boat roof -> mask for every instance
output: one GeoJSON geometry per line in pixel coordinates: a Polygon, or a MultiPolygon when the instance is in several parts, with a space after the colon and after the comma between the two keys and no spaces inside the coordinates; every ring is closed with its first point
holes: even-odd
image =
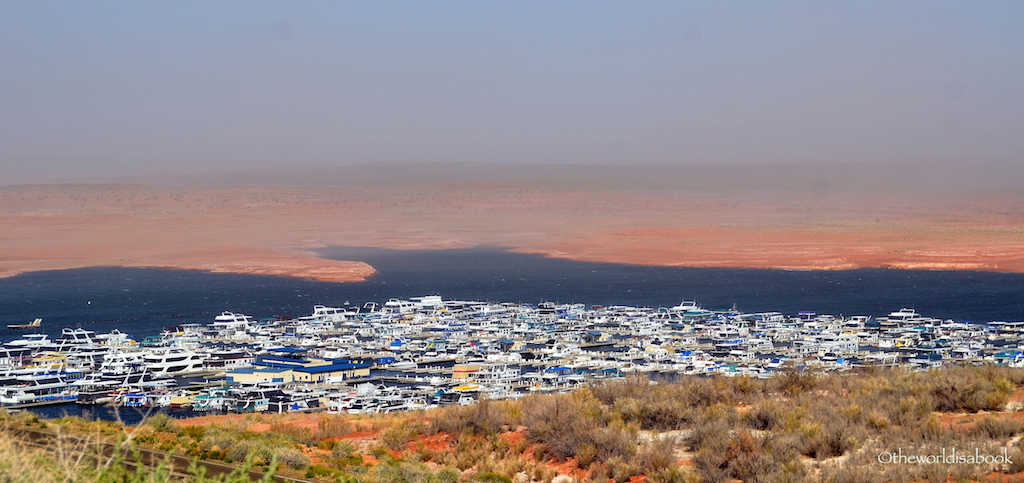
{"type": "Polygon", "coordinates": [[[292,370],[296,372],[307,373],[314,373],[312,374],[320,373],[351,370],[371,367],[369,364],[346,363],[344,364],[336,364],[317,366],[297,368],[292,370]]]}

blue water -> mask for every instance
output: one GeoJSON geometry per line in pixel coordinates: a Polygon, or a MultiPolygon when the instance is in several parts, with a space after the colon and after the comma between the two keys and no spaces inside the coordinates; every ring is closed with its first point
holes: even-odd
{"type": "Polygon", "coordinates": [[[226,414],[222,412],[197,412],[190,409],[174,408],[137,408],[119,407],[107,405],[81,405],[74,403],[67,403],[55,405],[30,408],[28,410],[44,418],[80,417],[87,420],[118,421],[127,425],[135,425],[149,417],[161,413],[177,419],[196,417],[214,414],[226,414]]]}
{"type": "MultiPolygon", "coordinates": [[[[308,315],[315,304],[343,305],[435,294],[451,299],[538,303],[548,301],[603,305],[672,306],[684,299],[695,300],[708,309],[736,307],[745,311],[815,312],[848,315],[882,315],[909,306],[928,316],[982,322],[997,320],[1024,320],[1024,274],[951,271],[915,271],[872,269],[827,272],[744,269],[655,267],[568,261],[506,252],[495,248],[434,251],[401,251],[333,246],[320,252],[325,258],[367,261],[380,272],[365,283],[328,283],[282,277],[217,274],[157,269],[95,268],[30,273],[0,280],[0,341],[8,341],[33,330],[6,329],[6,325],[44,318],[43,331],[56,335],[63,326],[78,326],[102,332],[116,328],[139,337],[158,333],[163,327],[184,323],[208,323],[225,309],[261,318],[279,315],[308,315]]],[[[131,425],[148,415],[146,411],[123,408],[115,415],[112,408],[62,404],[33,410],[44,416],[81,415],[89,418],[120,419],[131,425]]],[[[196,415],[188,409],[160,409],[175,418],[196,415]]]]}
{"type": "Polygon", "coordinates": [[[11,340],[32,330],[6,329],[6,325],[42,317],[45,331],[53,334],[65,326],[78,326],[102,332],[116,328],[139,337],[155,334],[165,327],[183,323],[208,323],[223,310],[234,311],[261,318],[279,315],[308,315],[315,304],[340,305],[435,294],[448,299],[483,300],[536,303],[546,301],[607,305],[672,306],[686,298],[711,309],[735,307],[745,311],[815,312],[819,313],[880,316],[907,306],[927,316],[981,322],[996,320],[1024,320],[1024,274],[979,272],[866,269],[842,271],[799,271],[746,269],[658,267],[579,262],[512,253],[493,248],[429,251],[402,251],[334,246],[320,251],[327,258],[366,261],[380,272],[365,283],[333,283],[272,276],[216,274],[191,271],[105,267],[29,273],[0,280],[0,341],[11,340]]]}

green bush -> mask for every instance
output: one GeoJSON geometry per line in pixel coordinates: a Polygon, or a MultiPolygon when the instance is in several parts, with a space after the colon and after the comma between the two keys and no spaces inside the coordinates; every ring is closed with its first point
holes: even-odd
{"type": "Polygon", "coordinates": [[[313,465],[308,467],[305,473],[305,478],[323,478],[330,477],[332,478],[337,475],[341,474],[341,472],[335,469],[328,467],[320,465],[313,465]]]}
{"type": "Polygon", "coordinates": [[[473,481],[484,483],[512,483],[511,478],[495,473],[491,472],[487,472],[473,477],[473,481]]]}
{"type": "Polygon", "coordinates": [[[164,413],[158,413],[145,418],[144,424],[149,426],[158,431],[173,431],[175,428],[174,419],[164,413]]]}
{"type": "Polygon", "coordinates": [[[189,426],[185,426],[179,430],[181,434],[186,436],[192,439],[197,441],[201,441],[204,436],[206,431],[206,427],[201,425],[193,425],[189,426]]]}

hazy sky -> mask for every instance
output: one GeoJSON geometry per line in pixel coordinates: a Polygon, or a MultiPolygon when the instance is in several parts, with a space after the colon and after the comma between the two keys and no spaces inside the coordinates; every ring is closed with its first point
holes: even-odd
{"type": "Polygon", "coordinates": [[[55,177],[187,171],[218,168],[339,165],[380,161],[454,161],[552,163],[659,163],[939,160],[1024,162],[1024,2],[538,2],[28,2],[0,2],[0,183],[55,177]]]}

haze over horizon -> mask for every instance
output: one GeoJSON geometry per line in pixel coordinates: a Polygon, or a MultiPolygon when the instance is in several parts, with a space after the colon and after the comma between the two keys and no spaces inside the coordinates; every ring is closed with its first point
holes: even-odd
{"type": "Polygon", "coordinates": [[[137,177],[237,170],[273,170],[291,166],[329,168],[385,162],[518,163],[561,165],[694,165],[780,163],[936,163],[970,172],[969,165],[1020,166],[1024,149],[1024,117],[1022,4],[1011,2],[972,4],[955,2],[899,3],[644,3],[514,3],[430,2],[391,4],[364,2],[287,4],[238,2],[153,4],[9,2],[0,5],[0,185],[62,179],[137,177]]]}
{"type": "MultiPolygon", "coordinates": [[[[973,196],[1024,198],[1024,163],[963,164],[939,162],[915,162],[762,163],[602,165],[414,162],[385,162],[327,167],[244,168],[158,174],[42,179],[30,185],[59,185],[66,184],[237,187],[280,187],[371,188],[468,190],[481,189],[540,191],[671,191],[736,196],[745,193],[768,193],[789,198],[839,196],[902,198],[973,196]]],[[[0,182],[0,186],[16,188],[18,183],[0,182]]]]}

